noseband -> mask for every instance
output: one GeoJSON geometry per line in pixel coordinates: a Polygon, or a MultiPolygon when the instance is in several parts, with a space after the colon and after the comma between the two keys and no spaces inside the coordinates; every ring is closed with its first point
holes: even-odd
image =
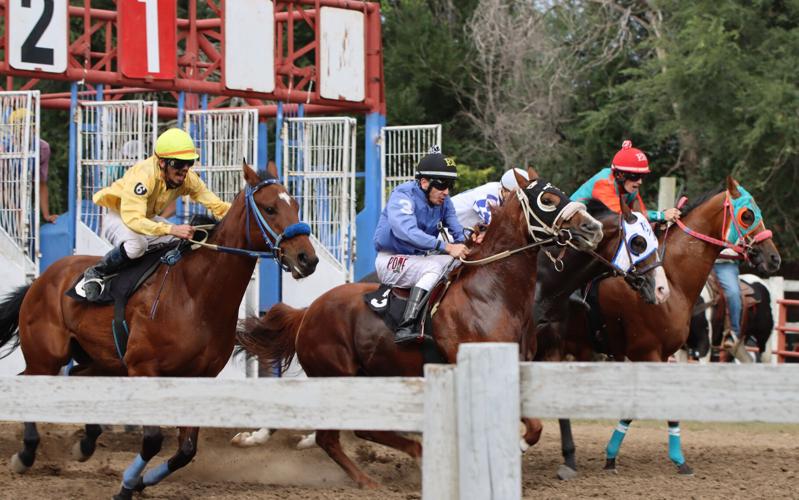
{"type": "Polygon", "coordinates": [[[278,234],[268,223],[259,209],[254,198],[255,193],[263,187],[280,183],[277,179],[272,178],[262,181],[255,186],[251,186],[247,185],[245,189],[246,217],[246,238],[248,249],[252,246],[250,231],[250,214],[252,214],[261,232],[263,239],[269,250],[266,252],[261,252],[251,251],[252,255],[258,253],[258,257],[267,256],[275,259],[284,271],[289,271],[290,267],[283,261],[283,256],[280,244],[284,241],[300,235],[310,235],[311,231],[310,226],[304,222],[298,222],[287,227],[282,233],[278,234]]]}

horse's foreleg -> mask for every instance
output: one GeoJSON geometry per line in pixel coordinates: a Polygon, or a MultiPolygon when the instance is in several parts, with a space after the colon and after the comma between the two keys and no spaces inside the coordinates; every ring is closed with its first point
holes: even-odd
{"type": "Polygon", "coordinates": [[[364,473],[344,452],[341,446],[339,438],[339,431],[335,430],[320,430],[316,432],[316,442],[335,462],[341,466],[350,477],[362,488],[377,489],[380,485],[364,473]]]}
{"type": "Polygon", "coordinates": [[[380,431],[356,431],[355,435],[360,438],[390,447],[405,453],[415,459],[419,459],[422,455],[422,445],[417,441],[406,438],[394,432],[380,431]]]}
{"type": "Polygon", "coordinates": [[[575,446],[573,439],[572,431],[569,419],[559,419],[559,424],[561,439],[562,455],[564,459],[564,463],[558,468],[557,477],[562,480],[567,480],[572,479],[577,476],[575,446]]]}
{"type": "Polygon", "coordinates": [[[80,462],[83,462],[87,460],[92,456],[96,449],[96,441],[103,431],[100,425],[96,424],[85,424],[85,435],[80,441],[74,444],[72,451],[73,458],[80,462]]]}
{"type": "Polygon", "coordinates": [[[669,428],[668,449],[670,459],[677,467],[678,473],[682,475],[693,475],[693,471],[691,468],[686,462],[681,449],[680,425],[678,421],[669,421],[668,424],[669,428]]]}
{"type": "Polygon", "coordinates": [[[620,420],[609,441],[606,448],[606,463],[604,470],[616,473],[616,457],[617,457],[623,440],[628,430],[632,420],[620,420]]]}
{"type": "Polygon", "coordinates": [[[145,485],[141,474],[149,461],[161,450],[163,439],[163,435],[159,426],[145,426],[143,432],[142,446],[140,452],[124,472],[122,484],[119,494],[115,495],[114,500],[130,500],[134,491],[140,491],[144,489],[145,485]]]}
{"type": "Polygon", "coordinates": [[[13,471],[20,474],[26,472],[33,464],[35,460],[36,450],[39,444],[40,440],[39,434],[35,423],[31,422],[24,423],[23,446],[23,450],[15,454],[11,458],[11,467],[13,471]]]}

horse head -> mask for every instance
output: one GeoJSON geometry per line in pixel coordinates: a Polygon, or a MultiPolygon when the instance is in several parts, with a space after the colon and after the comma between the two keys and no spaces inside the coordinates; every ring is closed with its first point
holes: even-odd
{"type": "Polygon", "coordinates": [[[726,181],[728,197],[726,221],[722,236],[729,242],[740,246],[743,252],[743,256],[754,267],[763,273],[772,274],[779,269],[781,262],[781,257],[771,238],[772,232],[766,229],[760,209],[751,194],[745,189],[733,178],[728,176],[726,181]]]}
{"type": "Polygon", "coordinates": [[[594,250],[602,239],[602,225],[588,213],[583,204],[571,201],[561,190],[539,177],[538,173],[533,168],[528,168],[529,181],[514,172],[519,188],[515,193],[521,203],[527,218],[528,231],[535,242],[540,240],[541,236],[546,237],[557,236],[560,245],[568,245],[582,251],[594,250]]]}
{"type": "Polygon", "coordinates": [[[319,260],[309,237],[310,231],[308,225],[299,221],[299,205],[278,180],[277,170],[274,162],[269,162],[266,178],[262,180],[249,165],[243,163],[243,176],[246,183],[245,191],[247,230],[247,243],[267,252],[272,252],[278,262],[284,270],[290,271],[295,279],[306,277],[313,273],[319,260]]]}
{"type": "Polygon", "coordinates": [[[662,267],[661,256],[658,250],[658,241],[650,224],[645,215],[631,210],[627,203],[622,202],[619,229],[621,233],[618,246],[612,261],[613,266],[623,273],[625,281],[649,304],[659,304],[665,302],[670,294],[669,284],[665,273],[662,267]]]}

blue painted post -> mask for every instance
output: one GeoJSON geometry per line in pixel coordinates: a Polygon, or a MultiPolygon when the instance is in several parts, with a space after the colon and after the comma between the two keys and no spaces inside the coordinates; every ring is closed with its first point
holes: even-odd
{"type": "MultiPolygon", "coordinates": [[[[181,91],[178,95],[177,106],[177,128],[184,129],[185,111],[185,92],[181,91]]],[[[174,219],[173,223],[183,223],[182,216],[183,212],[184,214],[183,200],[180,196],[176,201],[175,215],[171,218],[174,219]]]]}
{"type": "Polygon", "coordinates": [[[359,280],[374,271],[374,263],[376,256],[373,240],[374,234],[380,215],[380,158],[378,143],[380,132],[386,121],[385,116],[376,112],[366,115],[364,167],[365,186],[364,193],[364,209],[356,216],[357,246],[356,251],[357,259],[355,265],[355,280],[359,280]]]}
{"type": "MultiPolygon", "coordinates": [[[[259,289],[259,311],[262,313],[266,311],[281,300],[281,270],[277,264],[273,259],[261,259],[259,263],[260,274],[259,289]]],[[[268,129],[266,121],[259,122],[258,135],[258,169],[265,169],[268,162],[268,129]]]]}
{"type": "Polygon", "coordinates": [[[72,82],[70,87],[71,91],[70,104],[69,137],[68,176],[68,209],[69,213],[68,218],[69,224],[68,229],[71,253],[74,253],[76,242],[77,192],[76,193],[77,185],[77,126],[75,120],[77,112],[78,98],[78,86],[77,82],[72,82]]]}
{"type": "Polygon", "coordinates": [[[275,159],[276,165],[279,175],[283,173],[283,164],[282,151],[283,147],[282,138],[283,116],[283,102],[277,102],[277,109],[275,129],[275,159]]]}

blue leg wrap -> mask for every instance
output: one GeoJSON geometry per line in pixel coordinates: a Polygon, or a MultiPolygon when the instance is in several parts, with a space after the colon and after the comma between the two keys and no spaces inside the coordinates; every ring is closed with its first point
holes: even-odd
{"type": "Polygon", "coordinates": [[[615,459],[619,453],[620,447],[632,420],[620,420],[606,447],[606,456],[610,459],[615,459]]]}
{"type": "Polygon", "coordinates": [[[144,485],[148,487],[154,485],[158,483],[171,474],[171,472],[168,467],[168,462],[164,462],[150,470],[145,474],[143,479],[144,485]]]}
{"type": "Polygon", "coordinates": [[[122,484],[126,488],[133,489],[136,484],[139,477],[147,464],[147,462],[139,455],[137,455],[131,465],[124,471],[122,484]]]}
{"type": "Polygon", "coordinates": [[[669,434],[668,443],[669,457],[674,464],[678,466],[686,462],[682,453],[681,448],[680,428],[678,422],[669,422],[669,434]]]}

